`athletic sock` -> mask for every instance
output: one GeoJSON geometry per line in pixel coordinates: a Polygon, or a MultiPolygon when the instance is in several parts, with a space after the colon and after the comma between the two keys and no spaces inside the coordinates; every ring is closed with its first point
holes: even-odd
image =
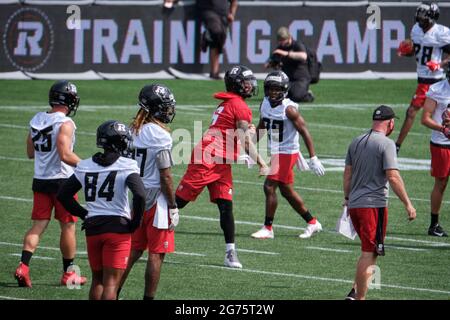
{"type": "Polygon", "coordinates": [[[438,224],[439,216],[439,214],[431,213],[431,222],[430,227],[433,227],[438,224]]]}
{"type": "Polygon", "coordinates": [[[235,250],[235,244],[233,243],[226,243],[226,252],[227,252],[231,250],[235,250]]]}
{"type": "Polygon", "coordinates": [[[272,230],[272,226],[274,218],[268,217],[266,215],[265,220],[264,224],[265,226],[268,230],[272,230]]]}
{"type": "Polygon", "coordinates": [[[145,295],[143,296],[143,300],[154,300],[154,297],[149,296],[145,295]]]}
{"type": "Polygon", "coordinates": [[[23,250],[21,256],[21,262],[27,266],[29,266],[30,261],[33,254],[32,252],[25,250],[23,250]]]}
{"type": "Polygon", "coordinates": [[[303,218],[305,222],[312,224],[314,224],[316,219],[312,216],[309,210],[308,211],[300,216],[303,218]],[[314,222],[313,220],[314,218],[314,222]]]}
{"type": "Polygon", "coordinates": [[[67,272],[68,268],[73,265],[73,263],[74,259],[67,259],[63,258],[63,266],[64,272],[67,272]]]}

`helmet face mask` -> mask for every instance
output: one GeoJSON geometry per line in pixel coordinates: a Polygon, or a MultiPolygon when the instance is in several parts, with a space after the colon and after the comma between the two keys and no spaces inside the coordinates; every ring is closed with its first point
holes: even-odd
{"type": "Polygon", "coordinates": [[[289,88],[289,78],[284,72],[280,71],[275,71],[268,74],[264,82],[264,92],[269,101],[272,106],[277,106],[287,97],[289,88]]]}
{"type": "Polygon", "coordinates": [[[63,105],[67,107],[69,111],[66,116],[75,116],[79,105],[80,99],[78,95],[76,86],[72,83],[63,79],[62,81],[58,81],[54,83],[50,89],[49,94],[49,104],[53,107],[59,105],[63,105]]]}
{"type": "Polygon", "coordinates": [[[163,85],[159,84],[153,84],[144,87],[141,91],[139,95],[139,107],[152,115],[156,119],[164,123],[168,123],[172,122],[174,118],[176,113],[175,111],[176,101],[173,94],[169,88],[163,85]]]}
{"type": "Polygon", "coordinates": [[[109,120],[100,125],[97,130],[97,147],[102,148],[106,151],[111,151],[119,154],[123,156],[127,157],[131,156],[133,148],[132,141],[132,136],[130,131],[128,127],[124,124],[114,120],[109,120]]]}
{"type": "Polygon", "coordinates": [[[248,98],[252,96],[256,96],[258,92],[258,88],[256,78],[253,73],[250,69],[244,66],[235,66],[227,71],[224,78],[226,90],[229,92],[232,92],[239,95],[244,98],[248,98]]]}
{"type": "Polygon", "coordinates": [[[416,8],[415,20],[419,25],[422,29],[428,29],[438,20],[440,13],[439,7],[438,7],[436,3],[421,3],[417,9],[416,8]]]}

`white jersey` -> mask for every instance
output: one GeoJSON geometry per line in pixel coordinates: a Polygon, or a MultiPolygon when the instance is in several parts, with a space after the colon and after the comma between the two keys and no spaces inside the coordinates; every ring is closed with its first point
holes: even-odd
{"type": "Polygon", "coordinates": [[[67,164],[61,161],[56,145],[56,141],[62,124],[66,122],[71,122],[74,127],[74,132],[72,138],[71,150],[72,150],[75,142],[75,131],[76,127],[74,122],[62,112],[55,112],[51,113],[43,112],[39,112],[30,120],[30,132],[34,147],[34,178],[47,180],[54,179],[60,179],[69,178],[73,173],[73,168],[67,164]]]}
{"type": "Polygon", "coordinates": [[[146,123],[141,129],[138,135],[133,134],[133,144],[135,148],[135,157],[140,168],[140,176],[141,176],[146,189],[153,188],[160,188],[160,174],[156,164],[156,157],[159,152],[163,150],[167,150],[170,151],[172,147],[172,139],[170,133],[157,124],[151,123],[146,123]]]}
{"type": "MultiPolygon", "coordinates": [[[[433,120],[440,124],[443,122],[444,114],[450,106],[450,86],[449,81],[446,79],[441,81],[430,86],[427,96],[437,102],[437,105],[434,111],[432,116],[433,120]]],[[[450,140],[441,132],[433,129],[431,136],[431,142],[441,145],[450,145],[450,140]]]]}
{"type": "Polygon", "coordinates": [[[436,79],[440,79],[444,78],[444,70],[441,68],[433,73],[426,65],[427,62],[432,61],[441,62],[442,60],[443,47],[450,44],[450,30],[448,27],[438,24],[436,24],[430,29],[425,34],[416,22],[411,31],[411,39],[414,44],[415,53],[417,64],[417,73],[419,78],[436,79]]]}
{"type": "Polygon", "coordinates": [[[88,214],[86,218],[90,218],[96,216],[121,216],[131,220],[128,193],[128,188],[125,183],[128,176],[133,173],[139,174],[139,169],[135,160],[123,157],[119,157],[112,165],[104,167],[94,162],[91,158],[80,161],[75,169],[74,174],[82,186],[85,195],[86,207],[88,214]]]}
{"type": "Polygon", "coordinates": [[[261,105],[260,116],[264,123],[268,133],[268,147],[272,154],[294,154],[299,152],[299,134],[292,121],[287,118],[286,111],[287,107],[291,106],[298,109],[298,104],[289,99],[284,99],[277,107],[272,108],[267,98],[265,97],[261,105]]]}

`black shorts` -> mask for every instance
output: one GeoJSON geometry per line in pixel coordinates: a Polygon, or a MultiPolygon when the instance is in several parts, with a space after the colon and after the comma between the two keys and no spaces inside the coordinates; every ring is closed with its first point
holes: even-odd
{"type": "Polygon", "coordinates": [[[226,38],[226,33],[228,25],[227,18],[226,16],[222,16],[213,11],[205,10],[207,11],[202,11],[200,15],[202,23],[204,24],[209,34],[209,37],[207,37],[207,45],[211,48],[217,48],[219,51],[219,53],[222,53],[226,38]]]}

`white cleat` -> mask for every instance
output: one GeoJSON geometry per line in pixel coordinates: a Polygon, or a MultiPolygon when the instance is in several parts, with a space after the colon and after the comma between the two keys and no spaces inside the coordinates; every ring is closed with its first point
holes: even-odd
{"type": "Polygon", "coordinates": [[[271,230],[267,229],[264,225],[261,229],[251,235],[252,238],[259,239],[272,239],[274,238],[274,234],[273,229],[271,230]]]}
{"type": "Polygon", "coordinates": [[[231,268],[242,268],[242,264],[239,262],[236,251],[234,250],[230,250],[226,252],[224,263],[225,266],[231,268]]]}
{"type": "Polygon", "coordinates": [[[303,233],[299,235],[300,238],[305,239],[309,238],[315,233],[322,231],[322,226],[318,220],[317,219],[315,224],[308,224],[307,228],[306,229],[303,233]]]}

